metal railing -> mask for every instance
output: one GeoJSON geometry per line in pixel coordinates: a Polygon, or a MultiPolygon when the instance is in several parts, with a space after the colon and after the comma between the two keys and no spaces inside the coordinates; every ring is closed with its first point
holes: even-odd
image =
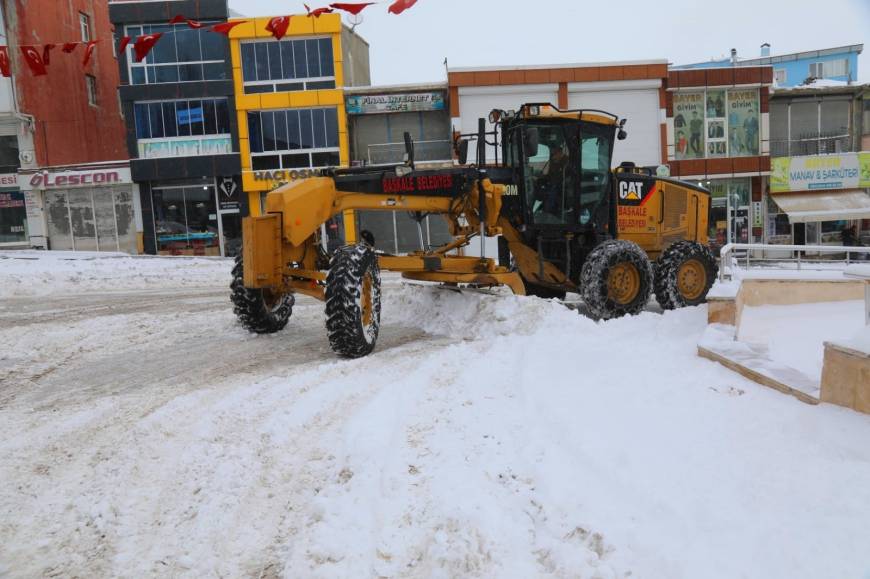
{"type": "Polygon", "coordinates": [[[809,156],[828,154],[852,152],[851,142],[853,138],[848,134],[817,134],[798,137],[790,140],[784,139],[770,139],[770,153],[772,157],[809,156]]]}
{"type": "MultiPolygon", "coordinates": [[[[422,162],[448,161],[452,159],[452,143],[448,140],[433,140],[429,141],[414,141],[415,161],[422,162]]],[[[368,145],[368,161],[369,165],[391,164],[402,163],[405,153],[405,143],[392,143],[372,144],[368,145]]]]}
{"type": "Polygon", "coordinates": [[[733,273],[744,265],[744,269],[750,269],[754,263],[757,268],[784,270],[841,270],[852,263],[870,259],[870,247],[799,245],[780,245],[731,243],[722,247],[720,253],[719,281],[724,281],[726,277],[733,278],[733,273]],[[822,255],[838,255],[843,253],[844,257],[820,259],[822,255]],[[788,252],[789,256],[782,256],[788,252]]]}

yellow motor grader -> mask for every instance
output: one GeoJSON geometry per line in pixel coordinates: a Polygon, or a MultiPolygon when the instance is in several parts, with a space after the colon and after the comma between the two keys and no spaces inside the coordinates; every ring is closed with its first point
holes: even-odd
{"type": "Polygon", "coordinates": [[[626,138],[625,121],[598,109],[561,111],[549,104],[525,104],[516,111],[494,110],[489,116],[496,130],[487,134],[483,118],[477,134],[460,136],[455,144],[460,165],[416,169],[412,142],[406,133],[407,161],[401,165],[328,170],[325,175],[292,182],[267,194],[264,215],[243,220],[243,250],[234,269],[231,287],[234,310],[243,326],[255,333],[277,332],[287,324],[297,293],[326,301],[328,339],[335,353],[347,357],[361,357],[373,351],[378,335],[381,306],[380,270],[401,271],[403,278],[454,285],[507,286],[516,294],[563,298],[566,292],[580,292],[589,314],[601,320],[641,312],[654,292],[663,309],[702,303],[716,275],[716,262],[707,246],[709,192],[692,184],[662,177],[628,163],[611,170],[614,140],[626,138]],[[321,225],[346,210],[407,211],[420,222],[430,214],[441,214],[448,220],[453,242],[402,256],[376,252],[371,234],[361,232],[362,241],[326,253],[320,238],[321,225]],[[484,239],[498,238],[498,258],[484,256],[484,239]],[[495,163],[486,164],[487,138],[498,144],[495,163]],[[477,140],[477,163],[466,164],[469,141],[477,140]],[[479,255],[462,255],[474,251],[475,238],[480,241],[479,255]]]}

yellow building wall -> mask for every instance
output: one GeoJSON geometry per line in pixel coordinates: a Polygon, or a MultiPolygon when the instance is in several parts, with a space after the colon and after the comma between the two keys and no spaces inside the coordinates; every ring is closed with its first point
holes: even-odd
{"type": "MultiPolygon", "coordinates": [[[[254,179],[248,134],[247,111],[333,106],[337,109],[339,134],[340,162],[343,167],[349,165],[349,143],[347,131],[347,117],[344,103],[343,54],[341,44],[341,16],[337,14],[326,14],[314,19],[304,15],[292,15],[285,38],[330,35],[332,39],[336,89],[269,93],[248,95],[244,94],[240,45],[242,41],[271,38],[271,33],[266,30],[270,17],[247,19],[230,19],[230,21],[247,21],[231,29],[229,36],[239,135],[243,191],[247,194],[251,215],[260,215],[260,195],[279,186],[280,182],[254,179]]],[[[355,237],[352,231],[347,231],[349,241],[355,237]]]]}

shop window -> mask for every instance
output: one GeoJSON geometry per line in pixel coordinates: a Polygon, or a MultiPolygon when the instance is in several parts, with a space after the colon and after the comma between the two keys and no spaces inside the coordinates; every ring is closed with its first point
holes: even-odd
{"type": "Polygon", "coordinates": [[[334,166],[339,164],[339,142],[337,112],[336,108],[318,108],[316,109],[298,109],[267,111],[248,112],[249,141],[252,154],[252,165],[255,170],[300,168],[334,166]]]}
{"type": "Polygon", "coordinates": [[[132,26],[126,27],[125,34],[134,38],[143,34],[164,32],[164,35],[142,62],[135,62],[132,43],[127,49],[130,84],[147,84],[226,79],[226,39],[210,31],[208,26],[198,29],[190,29],[186,24],[172,25],[160,25],[132,26]]]}
{"type": "Polygon", "coordinates": [[[843,241],[842,233],[844,229],[850,226],[850,222],[845,220],[839,220],[837,221],[826,221],[820,223],[821,239],[821,244],[826,245],[842,245],[843,241]]]}
{"type": "Polygon", "coordinates": [[[92,189],[78,189],[45,191],[45,205],[51,249],[58,250],[93,251],[124,251],[132,253],[136,252],[136,242],[132,193],[129,189],[100,187],[92,189]]]}
{"type": "Polygon", "coordinates": [[[217,208],[215,198],[215,189],[213,185],[204,185],[155,187],[151,190],[155,215],[155,237],[158,254],[169,255],[220,255],[220,246],[217,208]]]}
{"type": "Polygon", "coordinates": [[[777,204],[772,196],[768,195],[767,200],[766,244],[775,244],[788,245],[792,243],[792,228],[787,214],[783,212],[777,204]]]}
{"type": "Polygon", "coordinates": [[[226,98],[219,99],[183,100],[143,103],[134,103],[134,113],[140,158],[155,158],[175,156],[187,156],[227,154],[232,152],[232,141],[230,133],[229,106],[226,98]]]}
{"type": "Polygon", "coordinates": [[[0,245],[7,244],[21,244],[26,243],[29,238],[24,192],[8,190],[6,191],[0,190],[0,245]]]}
{"type": "Polygon", "coordinates": [[[16,173],[20,165],[19,154],[19,149],[17,136],[0,136],[0,173],[16,173]]]}
{"type": "Polygon", "coordinates": [[[760,148],[759,121],[760,117],[759,96],[757,89],[738,89],[734,90],[713,89],[704,91],[674,93],[675,158],[679,160],[724,157],[757,156],[760,148]]]}
{"type": "Polygon", "coordinates": [[[332,42],[331,38],[308,39],[290,39],[243,42],[241,46],[242,71],[245,94],[251,94],[270,92],[285,92],[336,88],[332,42]],[[290,80],[295,82],[281,82],[290,80]]]}
{"type": "Polygon", "coordinates": [[[712,244],[721,246],[728,242],[728,232],[730,227],[731,237],[731,242],[742,243],[749,243],[751,234],[750,211],[750,202],[751,180],[747,178],[724,180],[712,180],[702,184],[711,191],[711,204],[709,236],[712,244]]]}

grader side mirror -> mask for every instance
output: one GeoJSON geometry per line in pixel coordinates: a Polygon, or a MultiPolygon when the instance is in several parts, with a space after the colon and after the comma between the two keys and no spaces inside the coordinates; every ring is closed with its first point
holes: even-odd
{"type": "Polygon", "coordinates": [[[458,144],[457,151],[458,160],[460,165],[466,165],[468,156],[469,141],[465,139],[461,139],[458,144]]]}

